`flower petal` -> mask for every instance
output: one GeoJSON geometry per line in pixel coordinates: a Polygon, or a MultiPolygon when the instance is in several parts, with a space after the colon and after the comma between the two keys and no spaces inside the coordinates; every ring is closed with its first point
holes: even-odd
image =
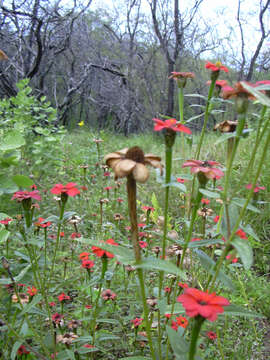
{"type": "Polygon", "coordinates": [[[115,177],[117,178],[121,178],[126,176],[131,173],[131,172],[134,168],[136,166],[136,162],[132,160],[128,159],[125,159],[121,160],[115,165],[113,169],[115,173],[115,177]]]}
{"type": "Polygon", "coordinates": [[[136,165],[133,170],[133,173],[132,171],[135,180],[141,183],[145,183],[148,180],[149,176],[149,171],[146,167],[146,166],[140,163],[136,163],[136,165]]]}

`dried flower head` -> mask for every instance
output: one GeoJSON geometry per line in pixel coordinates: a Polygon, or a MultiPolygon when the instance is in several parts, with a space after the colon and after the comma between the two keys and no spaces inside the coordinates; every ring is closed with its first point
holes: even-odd
{"type": "Polygon", "coordinates": [[[157,156],[150,154],[146,154],[138,147],[136,146],[129,149],[126,148],[109,154],[105,156],[105,160],[106,164],[112,168],[115,174],[115,179],[122,178],[132,174],[135,180],[139,182],[143,183],[147,181],[149,176],[149,171],[145,165],[149,165],[155,168],[159,168],[162,174],[161,158],[157,156]]]}
{"type": "Polygon", "coordinates": [[[70,320],[67,325],[67,326],[70,330],[75,329],[76,329],[82,325],[82,322],[78,320],[70,320]]]}
{"type": "Polygon", "coordinates": [[[18,296],[19,294],[19,300],[16,294],[13,294],[11,300],[12,298],[12,302],[14,303],[18,303],[20,298],[20,302],[23,304],[25,304],[29,303],[29,297],[28,295],[23,293],[19,293],[18,296]]]}
{"type": "Polygon", "coordinates": [[[115,300],[117,296],[115,293],[113,293],[110,289],[106,289],[102,291],[101,296],[105,301],[111,300],[115,300]]]}
{"type": "Polygon", "coordinates": [[[4,60],[8,60],[8,56],[6,55],[4,51],[0,50],[0,61],[4,60]]]}
{"type": "Polygon", "coordinates": [[[78,335],[75,334],[71,332],[70,333],[66,333],[62,335],[57,335],[56,338],[56,342],[59,343],[59,342],[65,344],[70,345],[74,340],[78,338],[78,335]]]}
{"type": "Polygon", "coordinates": [[[218,130],[223,133],[225,133],[234,132],[236,129],[238,122],[239,121],[234,121],[226,120],[222,122],[215,125],[214,127],[214,131],[218,130]]]}

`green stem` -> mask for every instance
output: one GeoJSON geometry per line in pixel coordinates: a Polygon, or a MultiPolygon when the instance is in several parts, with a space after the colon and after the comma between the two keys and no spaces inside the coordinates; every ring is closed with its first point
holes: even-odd
{"type": "Polygon", "coordinates": [[[199,316],[198,315],[195,319],[195,323],[192,330],[191,337],[190,347],[189,351],[189,355],[188,360],[194,360],[196,352],[197,343],[201,327],[205,319],[203,317],[199,316]]]}
{"type": "Polygon", "coordinates": [[[195,159],[198,160],[200,156],[201,149],[204,138],[208,120],[209,116],[210,102],[213,95],[214,90],[216,81],[218,76],[218,73],[217,76],[212,76],[211,84],[209,89],[207,101],[205,111],[204,121],[200,136],[199,143],[198,143],[195,155],[195,159]]]}
{"type": "Polygon", "coordinates": [[[231,234],[227,241],[226,240],[226,245],[219,259],[214,268],[215,272],[214,275],[209,275],[209,278],[207,283],[206,290],[209,286],[212,282],[211,289],[214,288],[215,282],[219,273],[220,269],[225,258],[231,246],[231,243],[235,234],[239,227],[241,221],[245,213],[247,207],[253,195],[253,191],[255,187],[261,171],[269,146],[270,142],[270,132],[269,130],[268,134],[262,153],[262,155],[257,169],[256,174],[253,180],[252,185],[245,202],[236,221],[234,228],[231,230],[231,234]]]}
{"type": "Polygon", "coordinates": [[[56,259],[58,248],[59,250],[60,239],[60,235],[62,223],[63,217],[64,216],[65,204],[67,203],[62,201],[60,209],[59,222],[58,226],[56,242],[54,252],[53,257],[50,274],[49,273],[48,287],[52,278],[53,273],[56,259]]]}
{"type": "MultiPolygon", "coordinates": [[[[188,245],[191,239],[193,231],[194,224],[196,219],[197,213],[203,194],[198,190],[197,195],[195,201],[194,208],[193,206],[191,221],[190,221],[188,233],[183,247],[183,251],[180,264],[180,269],[181,267],[182,269],[184,260],[188,245]]],[[[200,184],[201,188],[204,188],[205,186],[206,185],[200,184]]]]}

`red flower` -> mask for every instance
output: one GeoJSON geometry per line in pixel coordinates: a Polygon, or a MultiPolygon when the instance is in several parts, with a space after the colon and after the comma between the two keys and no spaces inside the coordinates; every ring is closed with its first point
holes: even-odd
{"type": "Polygon", "coordinates": [[[171,76],[170,74],[169,79],[173,78],[173,79],[177,80],[179,79],[194,78],[195,76],[195,74],[191,72],[171,72],[171,76]]]}
{"type": "Polygon", "coordinates": [[[85,305],[86,310],[87,309],[91,309],[92,307],[92,305],[85,305]]]}
{"type": "Polygon", "coordinates": [[[51,302],[50,301],[49,306],[54,307],[56,306],[56,303],[55,302],[51,302]]]}
{"type": "Polygon", "coordinates": [[[76,186],[78,185],[75,183],[71,182],[65,185],[61,184],[57,184],[51,189],[51,193],[56,195],[65,194],[69,196],[73,197],[79,194],[80,194],[80,192],[76,186]]]}
{"type": "Polygon", "coordinates": [[[37,190],[33,190],[35,191],[18,191],[14,193],[12,199],[10,200],[17,200],[18,202],[22,202],[24,200],[29,199],[33,199],[39,201],[41,200],[41,196],[39,195],[39,191],[37,190]]]}
{"type": "Polygon", "coordinates": [[[184,317],[182,316],[178,316],[180,317],[176,317],[177,324],[181,327],[186,328],[188,324],[188,320],[184,317]]]}
{"type": "MultiPolygon", "coordinates": [[[[98,247],[94,246],[92,246],[92,250],[95,255],[99,257],[104,257],[102,256],[109,258],[113,258],[114,256],[113,254],[104,250],[103,250],[98,247]]],[[[117,244],[113,239],[110,239],[106,240],[106,243],[110,245],[118,246],[118,242],[117,244]]]]}
{"type": "Polygon", "coordinates": [[[58,297],[58,300],[61,302],[66,300],[70,300],[70,296],[66,295],[65,293],[61,293],[58,297]]]}
{"type": "Polygon", "coordinates": [[[31,296],[33,297],[33,296],[37,294],[38,290],[33,286],[34,287],[28,287],[27,293],[31,296]]]}
{"type": "Polygon", "coordinates": [[[60,237],[64,237],[65,236],[64,232],[60,232],[60,237]]]}
{"type": "Polygon", "coordinates": [[[103,290],[101,294],[102,297],[105,301],[110,300],[115,300],[117,296],[117,295],[110,290],[111,289],[105,289],[107,290],[103,290]]]}
{"type": "Polygon", "coordinates": [[[214,64],[208,61],[205,66],[206,69],[209,69],[214,72],[222,70],[225,72],[228,72],[228,68],[223,65],[221,65],[223,64],[219,61],[214,64]]]}
{"type": "MultiPolygon", "coordinates": [[[[227,86],[223,87],[222,90],[222,97],[225,99],[229,99],[233,97],[243,96],[243,95],[247,97],[247,98],[251,100],[255,100],[256,99],[253,94],[249,93],[241,84],[242,83],[238,82],[234,85],[234,88],[227,86]]],[[[251,86],[255,86],[254,85],[247,82],[245,83],[249,85],[251,86]]]]}
{"type": "Polygon", "coordinates": [[[246,233],[241,229],[239,229],[236,231],[236,235],[240,237],[242,239],[247,239],[246,233]]]}
{"type": "Polygon", "coordinates": [[[79,256],[80,260],[84,261],[82,260],[88,260],[90,253],[86,252],[82,252],[79,256]]]}
{"type": "Polygon", "coordinates": [[[153,211],[155,210],[153,207],[147,206],[142,206],[142,210],[147,211],[145,212],[150,211],[148,212],[153,211]]]}
{"type": "Polygon", "coordinates": [[[133,323],[134,327],[135,328],[136,328],[143,322],[143,318],[134,318],[136,319],[132,319],[131,322],[133,323]]]}
{"type": "Polygon", "coordinates": [[[202,239],[200,238],[193,238],[192,237],[191,242],[200,241],[202,239]]]}
{"type": "MultiPolygon", "coordinates": [[[[257,183],[256,186],[255,186],[253,191],[255,192],[253,193],[256,193],[260,191],[261,190],[265,190],[265,187],[263,186],[259,186],[257,183]]],[[[252,188],[252,184],[247,184],[245,187],[250,190],[252,188]]],[[[1,224],[1,220],[0,222],[1,224]]]]}
{"type": "Polygon", "coordinates": [[[52,315],[52,320],[55,324],[59,324],[61,321],[63,317],[64,316],[58,313],[56,313],[52,315]]]}
{"type": "Polygon", "coordinates": [[[182,166],[183,168],[187,167],[191,167],[191,173],[204,175],[207,179],[214,179],[218,176],[220,177],[224,176],[224,173],[219,169],[213,166],[219,166],[220,168],[221,164],[215,161],[209,161],[191,160],[187,160],[182,166]]]}
{"type": "Polygon", "coordinates": [[[227,254],[226,259],[231,261],[233,263],[237,263],[238,262],[238,258],[237,257],[233,257],[230,253],[230,255],[228,255],[227,254]]]}
{"type": "Polygon", "coordinates": [[[217,334],[215,332],[211,331],[210,331],[206,333],[207,337],[211,340],[215,340],[217,338],[217,334]]]}
{"type": "Polygon", "coordinates": [[[189,287],[188,284],[180,282],[179,281],[178,286],[179,286],[184,289],[188,288],[189,287]]]}
{"type": "Polygon", "coordinates": [[[10,221],[12,221],[14,220],[10,218],[6,218],[2,220],[1,219],[0,224],[7,225],[8,225],[10,221]]]}
{"type": "Polygon", "coordinates": [[[83,260],[81,265],[83,268],[90,269],[94,266],[94,262],[90,260],[83,260]]]}
{"type": "Polygon", "coordinates": [[[94,348],[94,346],[90,344],[84,344],[83,347],[88,348],[94,348]]]}
{"type": "Polygon", "coordinates": [[[179,123],[177,123],[177,120],[172,118],[167,120],[163,121],[159,119],[154,118],[153,120],[156,124],[155,123],[154,131],[160,131],[164,129],[168,129],[172,130],[176,132],[183,132],[188,134],[192,134],[191,133],[190,129],[179,123]]]}
{"type": "Polygon", "coordinates": [[[220,218],[221,217],[217,215],[218,216],[214,216],[216,217],[212,220],[216,223],[218,223],[220,218]]]}
{"type": "Polygon", "coordinates": [[[114,188],[111,186],[106,186],[108,187],[104,187],[104,190],[108,191],[114,188]]]}
{"type": "Polygon", "coordinates": [[[53,223],[49,222],[44,222],[45,219],[41,217],[39,217],[38,220],[34,225],[38,226],[39,227],[46,228],[48,227],[53,223]]]}
{"type": "Polygon", "coordinates": [[[146,248],[148,245],[146,241],[139,241],[139,246],[142,248],[146,248]]]}
{"type": "Polygon", "coordinates": [[[122,203],[124,200],[122,198],[118,198],[116,200],[118,203],[122,203]]]}
{"type": "Polygon", "coordinates": [[[82,234],[78,233],[75,232],[71,234],[71,239],[79,238],[82,236],[80,235],[82,234]]]}
{"type": "Polygon", "coordinates": [[[170,293],[171,292],[171,288],[167,286],[164,288],[164,292],[166,293],[170,293]]]}
{"type": "Polygon", "coordinates": [[[18,355],[29,354],[30,352],[25,349],[27,348],[23,345],[21,345],[18,350],[17,353],[18,355]]]}
{"type": "Polygon", "coordinates": [[[180,183],[185,183],[186,181],[186,180],[181,178],[177,178],[176,181],[180,183]]]}
{"type": "MultiPolygon", "coordinates": [[[[220,89],[227,85],[227,81],[225,80],[218,80],[215,82],[215,86],[219,88],[220,89]]],[[[211,81],[207,81],[207,85],[210,85],[211,83],[211,81]]]]}
{"type": "Polygon", "coordinates": [[[204,204],[208,205],[210,202],[210,200],[205,198],[202,198],[201,203],[204,204]]]}
{"type": "Polygon", "coordinates": [[[204,292],[194,288],[187,288],[182,296],[181,294],[177,299],[178,302],[181,302],[186,311],[187,316],[194,317],[200,315],[210,321],[215,321],[217,318],[217,314],[225,312],[223,306],[227,306],[231,303],[225,298],[220,296],[216,296],[216,293],[209,294],[208,292],[204,292]]]}
{"type": "Polygon", "coordinates": [[[108,172],[104,172],[103,176],[105,177],[109,177],[111,173],[107,171],[108,172]]]}
{"type": "Polygon", "coordinates": [[[143,228],[147,225],[143,223],[139,223],[138,226],[138,228],[143,228]]]}

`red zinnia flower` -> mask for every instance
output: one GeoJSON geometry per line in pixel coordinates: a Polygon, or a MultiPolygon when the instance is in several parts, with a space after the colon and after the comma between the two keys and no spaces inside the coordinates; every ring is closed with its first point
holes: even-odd
{"type": "Polygon", "coordinates": [[[150,211],[148,212],[153,211],[156,210],[152,207],[148,206],[142,206],[142,210],[146,211],[150,211]]]}
{"type": "Polygon", "coordinates": [[[64,232],[60,232],[60,237],[64,237],[65,236],[64,232]]]}
{"type": "Polygon", "coordinates": [[[191,242],[200,241],[202,239],[200,238],[193,238],[192,237],[191,242]]]}
{"type": "Polygon", "coordinates": [[[0,224],[7,225],[8,225],[10,221],[12,221],[14,220],[10,218],[6,218],[2,220],[1,219],[0,224]]]}
{"type": "Polygon", "coordinates": [[[218,223],[220,218],[221,217],[217,215],[218,216],[214,216],[216,217],[212,220],[216,223],[218,223]]]}
{"type": "Polygon", "coordinates": [[[90,344],[84,344],[83,347],[88,348],[94,348],[94,346],[90,344]]]}
{"type": "Polygon", "coordinates": [[[134,318],[136,319],[132,319],[131,322],[133,323],[134,327],[135,328],[136,328],[142,323],[143,319],[144,318],[134,318]]]}
{"type": "Polygon", "coordinates": [[[186,180],[181,178],[177,178],[176,181],[180,183],[185,183],[186,181],[186,180]]]}
{"type": "MultiPolygon", "coordinates": [[[[259,186],[257,183],[256,186],[255,186],[253,191],[255,192],[253,193],[256,193],[260,191],[261,190],[265,190],[265,187],[263,186],[259,186]]],[[[247,184],[245,187],[250,190],[252,188],[252,184],[247,184]]],[[[1,224],[1,220],[0,222],[1,224]]]]}
{"type": "Polygon", "coordinates": [[[103,176],[105,177],[109,177],[111,173],[107,171],[108,172],[104,172],[103,176]]]}
{"type": "MultiPolygon", "coordinates": [[[[111,253],[106,251],[101,249],[101,248],[94,246],[92,246],[92,250],[95,255],[99,257],[103,257],[103,256],[108,258],[112,258],[115,256],[111,253]]],[[[118,242],[117,244],[113,239],[110,239],[106,240],[106,243],[110,245],[118,246],[118,242]]]]}
{"type": "Polygon", "coordinates": [[[75,232],[71,234],[71,238],[73,239],[82,237],[81,236],[81,235],[82,234],[78,233],[75,232]]]}
{"type": "Polygon", "coordinates": [[[27,293],[31,296],[33,297],[33,296],[37,294],[38,290],[33,286],[34,287],[28,287],[27,293]]]}
{"type": "Polygon", "coordinates": [[[94,262],[90,260],[83,260],[81,265],[83,268],[90,269],[94,266],[94,262]]]}
{"type": "Polygon", "coordinates": [[[214,179],[218,176],[220,177],[224,176],[224,173],[219,169],[213,166],[221,167],[221,164],[215,161],[208,161],[192,160],[188,160],[182,165],[183,169],[185,167],[191,167],[191,173],[204,175],[207,179],[214,179]]]}
{"type": "Polygon", "coordinates": [[[86,252],[82,252],[79,256],[80,260],[84,261],[82,260],[88,260],[90,253],[86,252]]]}
{"type": "Polygon", "coordinates": [[[44,222],[45,219],[41,217],[39,217],[38,220],[34,225],[38,226],[39,227],[46,228],[48,227],[53,223],[49,222],[44,222]]]}
{"type": "Polygon", "coordinates": [[[59,324],[61,321],[63,317],[64,316],[58,313],[56,313],[52,315],[52,320],[55,324],[59,324]]]}
{"type": "MultiPolygon", "coordinates": [[[[237,82],[234,86],[234,88],[227,86],[223,87],[222,90],[222,97],[225,99],[229,99],[233,97],[236,97],[245,95],[248,99],[253,100],[255,100],[256,99],[253,94],[252,94],[242,86],[240,82],[237,82]]],[[[247,82],[245,83],[249,85],[251,86],[255,86],[254,85],[247,82]]]]}
{"type": "Polygon", "coordinates": [[[66,300],[70,300],[70,296],[66,295],[65,293],[61,293],[58,297],[58,300],[61,302],[66,300]]]}
{"type": "Polygon", "coordinates": [[[154,118],[153,120],[156,124],[155,123],[154,131],[160,131],[164,129],[168,129],[172,130],[176,132],[183,132],[189,134],[191,134],[191,130],[183,125],[179,123],[177,123],[177,120],[172,118],[173,119],[168,119],[164,121],[154,118]]]}
{"type": "Polygon", "coordinates": [[[116,200],[118,203],[122,203],[124,200],[122,198],[118,198],[116,200]]]}
{"type": "Polygon", "coordinates": [[[239,229],[236,231],[236,235],[240,237],[242,239],[247,239],[246,233],[241,229],[239,229]]]}
{"type": "Polygon", "coordinates": [[[217,338],[217,334],[215,332],[211,331],[210,331],[206,333],[207,337],[211,340],[215,340],[217,338]]]}
{"type": "Polygon", "coordinates": [[[49,302],[49,306],[54,307],[56,306],[56,303],[54,302],[49,302]]]}
{"type": "Polygon", "coordinates": [[[78,185],[75,183],[71,182],[65,185],[61,184],[57,184],[51,189],[51,193],[56,195],[65,194],[69,196],[73,197],[79,194],[80,194],[80,192],[76,186],[78,185]]]}
{"type": "Polygon", "coordinates": [[[195,74],[191,72],[171,72],[171,75],[169,77],[170,80],[172,78],[177,80],[178,79],[194,78],[195,76],[195,74]]]}
{"type": "Polygon", "coordinates": [[[21,345],[18,350],[17,353],[19,355],[28,354],[31,352],[27,351],[27,350],[25,346],[23,345],[21,345]]]}
{"type": "Polygon", "coordinates": [[[35,191],[18,191],[14,193],[12,199],[10,200],[17,200],[18,202],[22,202],[24,200],[29,199],[33,199],[39,201],[41,200],[41,196],[39,195],[39,191],[37,190],[33,190],[35,191]]]}
{"type": "Polygon", "coordinates": [[[201,203],[204,204],[208,205],[210,202],[210,200],[205,198],[202,198],[201,203]]]}
{"type": "Polygon", "coordinates": [[[215,321],[217,318],[217,314],[225,312],[223,306],[227,306],[230,305],[229,301],[225,298],[220,296],[216,296],[216,293],[209,294],[208,292],[204,292],[194,288],[186,288],[183,295],[180,295],[177,299],[178,302],[181,302],[186,311],[187,316],[194,317],[200,315],[210,321],[215,321]]]}
{"type": "Polygon", "coordinates": [[[142,248],[146,248],[148,245],[146,241],[139,241],[139,246],[142,248]]]}
{"type": "MultiPolygon", "coordinates": [[[[227,81],[225,80],[218,80],[215,82],[215,86],[219,88],[220,89],[227,85],[227,81]]],[[[210,85],[211,83],[211,81],[207,81],[207,85],[210,85]]]]}
{"type": "Polygon", "coordinates": [[[164,288],[164,292],[166,293],[170,293],[171,292],[171,288],[167,286],[164,288]]]}
{"type": "Polygon", "coordinates": [[[231,261],[233,263],[237,263],[238,262],[238,258],[237,257],[233,257],[230,253],[230,255],[228,255],[227,254],[226,259],[231,261]]]}
{"type": "Polygon", "coordinates": [[[186,328],[188,324],[188,320],[184,317],[182,316],[178,316],[180,317],[176,317],[177,324],[181,327],[186,328]]]}
{"type": "Polygon", "coordinates": [[[228,72],[228,68],[223,65],[221,65],[223,64],[219,61],[214,64],[208,61],[205,66],[206,69],[209,69],[214,72],[222,70],[225,72],[228,72]]]}
{"type": "Polygon", "coordinates": [[[184,289],[188,288],[189,287],[188,284],[180,282],[179,281],[178,286],[179,286],[184,289]]]}

